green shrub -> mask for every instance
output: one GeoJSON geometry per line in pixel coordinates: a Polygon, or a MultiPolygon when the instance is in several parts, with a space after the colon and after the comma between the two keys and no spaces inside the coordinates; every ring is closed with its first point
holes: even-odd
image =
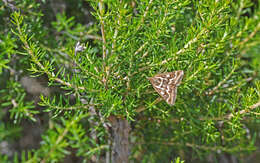
{"type": "Polygon", "coordinates": [[[118,162],[127,159],[137,162],[183,162],[179,159],[192,162],[213,160],[217,162],[223,159],[223,154],[229,154],[242,161],[249,154],[255,151],[259,133],[257,127],[259,123],[260,89],[259,74],[260,66],[259,47],[260,13],[259,4],[246,0],[231,1],[227,0],[213,0],[193,1],[183,0],[173,1],[169,0],[161,1],[152,0],[134,1],[84,1],[32,2],[27,0],[19,2],[5,1],[1,2],[0,15],[1,20],[0,31],[0,79],[1,83],[0,100],[2,112],[0,114],[0,145],[7,142],[11,147],[17,139],[23,140],[26,125],[37,126],[39,140],[31,146],[21,147],[8,153],[1,150],[0,161],[29,162],[59,162],[76,160],[82,162],[103,162],[107,161],[118,162]],[[175,106],[168,105],[155,91],[147,78],[160,73],[176,71],[184,70],[183,82],[179,85],[175,106]]]}

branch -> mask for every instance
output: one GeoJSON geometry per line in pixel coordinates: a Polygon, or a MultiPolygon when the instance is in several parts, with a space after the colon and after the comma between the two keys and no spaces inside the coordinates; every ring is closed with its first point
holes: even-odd
{"type": "MultiPolygon", "coordinates": [[[[138,113],[139,113],[147,109],[145,106],[141,106],[137,108],[136,111],[138,113]]],[[[154,105],[158,103],[163,100],[161,97],[158,97],[152,104],[154,105]]]]}
{"type": "Polygon", "coordinates": [[[57,82],[68,87],[75,88],[73,89],[79,90],[77,89],[82,90],[86,90],[85,87],[78,87],[74,85],[72,85],[72,84],[61,79],[56,77],[56,75],[52,72],[50,72],[43,66],[35,55],[31,47],[30,47],[28,42],[21,29],[20,24],[21,23],[17,23],[17,27],[21,40],[23,43],[25,47],[25,51],[26,49],[33,60],[34,63],[40,67],[40,69],[52,79],[57,82]]]}
{"type": "Polygon", "coordinates": [[[90,34],[86,34],[85,36],[84,34],[85,38],[90,39],[97,40],[101,41],[103,39],[99,36],[91,35],[90,34]]]}
{"type": "Polygon", "coordinates": [[[102,16],[103,16],[104,11],[103,4],[104,6],[103,0],[100,0],[99,3],[100,18],[101,30],[103,45],[103,60],[105,60],[106,56],[106,41],[105,34],[104,25],[104,21],[102,16]]]}
{"type": "Polygon", "coordinates": [[[216,121],[221,120],[227,119],[229,120],[237,114],[243,115],[244,114],[249,112],[254,109],[258,107],[260,107],[260,99],[258,102],[250,106],[249,105],[249,109],[245,109],[238,112],[232,113],[230,113],[222,117],[206,118],[199,118],[199,120],[218,120],[216,121]]]}
{"type": "Polygon", "coordinates": [[[211,91],[206,92],[206,95],[212,95],[218,90],[216,89],[220,89],[218,88],[227,81],[231,76],[234,72],[236,70],[237,66],[235,66],[225,79],[218,83],[218,85],[214,87],[211,91]]]}
{"type": "Polygon", "coordinates": [[[147,6],[143,15],[141,19],[141,21],[139,25],[136,29],[136,31],[138,31],[143,23],[145,18],[146,18],[146,16],[151,5],[153,1],[154,0],[150,0],[147,6]]]}
{"type": "Polygon", "coordinates": [[[109,73],[109,68],[106,67],[106,65],[105,60],[107,56],[106,51],[106,40],[105,35],[104,22],[103,17],[104,9],[104,5],[103,7],[104,3],[103,0],[100,0],[98,4],[99,5],[100,19],[101,29],[103,44],[103,56],[102,54],[103,58],[103,71],[105,74],[104,73],[103,78],[102,80],[104,84],[105,88],[107,88],[107,77],[109,73]]]}
{"type": "MultiPolygon", "coordinates": [[[[217,146],[213,146],[213,147],[202,145],[191,143],[186,143],[182,144],[177,142],[171,142],[167,141],[169,142],[151,142],[154,144],[159,144],[173,146],[185,146],[193,148],[196,148],[208,151],[213,151],[217,152],[218,151],[228,152],[235,151],[240,151],[241,153],[241,150],[244,149],[238,146],[231,147],[217,146]]],[[[245,148],[244,148],[245,150],[249,150],[245,148]]]]}
{"type": "MultiPolygon", "coordinates": [[[[229,120],[237,114],[238,114],[242,115],[247,113],[251,111],[252,110],[253,110],[258,107],[260,107],[260,99],[258,102],[250,106],[249,105],[249,109],[245,109],[238,112],[232,113],[230,113],[224,116],[218,117],[209,118],[207,117],[202,117],[197,120],[203,121],[207,120],[220,121],[227,119],[229,120]]],[[[173,118],[172,120],[171,118],[171,122],[176,123],[180,123],[178,122],[185,120],[182,118],[179,119],[181,120],[173,118]]],[[[142,108],[140,107],[140,111],[139,112],[145,110],[145,109],[142,108]],[[144,110],[142,110],[141,109],[142,109],[144,110]]],[[[259,113],[255,114],[257,113],[252,113],[257,115],[259,113]]]]}
{"type": "Polygon", "coordinates": [[[83,35],[83,38],[81,38],[70,33],[66,31],[62,31],[59,33],[64,34],[75,40],[80,41],[82,39],[89,39],[102,41],[102,38],[99,36],[88,34],[84,34],[83,32],[84,37],[83,35]]]}
{"type": "Polygon", "coordinates": [[[145,42],[141,47],[140,45],[140,48],[133,54],[136,55],[141,51],[142,51],[142,50],[148,43],[149,42],[145,42]]]}
{"type": "MultiPolygon", "coordinates": [[[[235,112],[241,115],[249,112],[254,109],[258,107],[260,107],[260,99],[258,102],[250,106],[249,109],[245,109],[238,112],[235,112]]],[[[225,118],[230,119],[233,117],[234,117],[235,114],[233,113],[231,113],[227,115],[226,114],[225,118]]]]}
{"type": "MultiPolygon", "coordinates": [[[[201,31],[196,37],[191,40],[186,44],[185,44],[183,48],[176,52],[177,53],[173,56],[178,55],[186,51],[187,48],[192,44],[198,41],[200,36],[208,33],[208,30],[204,29],[202,30],[201,31]]],[[[164,60],[160,63],[158,64],[161,65],[162,65],[176,58],[172,57],[170,58],[169,58],[165,60],[164,60]]]]}
{"type": "Polygon", "coordinates": [[[50,154],[54,152],[61,141],[62,141],[69,131],[70,127],[75,123],[81,119],[77,117],[79,116],[77,116],[67,125],[66,126],[66,127],[63,131],[58,137],[56,141],[48,153],[40,162],[41,163],[45,163],[49,158],[50,154]]]}
{"type": "MultiPolygon", "coordinates": [[[[96,79],[97,79],[97,81],[101,84],[102,84],[101,81],[100,77],[91,72],[86,70],[86,69],[81,66],[82,65],[75,60],[77,59],[74,60],[75,66],[77,66],[82,70],[83,70],[84,73],[93,77],[96,79]]],[[[87,58],[91,65],[95,65],[94,64],[91,59],[90,59],[88,55],[86,55],[87,58]]],[[[97,74],[98,72],[98,70],[96,66],[94,66],[94,70],[95,70],[97,74]]]]}
{"type": "Polygon", "coordinates": [[[245,1],[243,0],[241,0],[239,5],[239,9],[237,11],[236,20],[239,20],[240,17],[243,9],[245,6],[245,1]]]}
{"type": "Polygon", "coordinates": [[[239,46],[243,45],[247,45],[245,43],[249,41],[249,40],[253,38],[260,29],[260,23],[258,23],[258,24],[253,32],[246,38],[241,42],[240,41],[239,46]]]}
{"type": "Polygon", "coordinates": [[[99,106],[99,104],[87,104],[83,106],[77,106],[63,107],[49,104],[45,105],[47,106],[54,109],[61,110],[74,110],[85,109],[89,109],[89,107],[99,106]]]}

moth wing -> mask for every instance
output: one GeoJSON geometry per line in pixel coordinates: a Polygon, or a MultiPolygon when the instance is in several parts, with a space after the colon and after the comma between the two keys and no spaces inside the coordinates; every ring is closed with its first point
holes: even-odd
{"type": "Polygon", "coordinates": [[[169,98],[165,101],[170,105],[174,105],[176,100],[177,92],[177,86],[172,86],[171,88],[171,92],[169,98]]]}

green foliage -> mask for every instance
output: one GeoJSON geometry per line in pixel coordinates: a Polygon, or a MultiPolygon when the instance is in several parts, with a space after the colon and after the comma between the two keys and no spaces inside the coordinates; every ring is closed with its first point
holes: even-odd
{"type": "Polygon", "coordinates": [[[179,157],[177,157],[174,162],[177,163],[184,163],[184,161],[181,161],[179,157]]]}
{"type": "Polygon", "coordinates": [[[10,81],[6,87],[5,91],[4,89],[0,91],[0,95],[4,95],[3,96],[3,98],[1,100],[1,106],[4,107],[9,107],[12,109],[9,109],[10,114],[10,118],[14,120],[14,123],[16,123],[20,121],[22,119],[29,119],[33,121],[36,121],[35,117],[34,119],[34,114],[36,114],[40,112],[36,110],[34,110],[34,102],[32,101],[26,101],[25,98],[26,94],[24,90],[22,89],[20,84],[16,82],[10,81]],[[5,95],[6,93],[6,96],[4,96],[5,95]]]}
{"type": "Polygon", "coordinates": [[[0,116],[0,143],[7,140],[10,133],[19,134],[24,122],[28,120],[34,125],[42,119],[46,122],[42,127],[41,141],[37,148],[25,149],[14,152],[8,157],[0,151],[0,162],[12,161],[17,162],[61,162],[69,157],[77,157],[79,161],[86,162],[93,161],[102,162],[111,145],[111,136],[107,127],[108,120],[111,115],[127,119],[132,125],[130,140],[132,144],[130,159],[136,162],[185,162],[207,161],[210,153],[216,162],[223,153],[235,155],[238,159],[243,160],[245,155],[256,150],[256,145],[259,140],[259,132],[257,128],[259,124],[260,87],[259,76],[260,66],[259,47],[260,13],[259,4],[255,4],[248,0],[241,0],[234,2],[229,0],[217,1],[213,0],[193,1],[184,0],[170,1],[142,0],[144,1],[78,1],[77,6],[72,0],[66,3],[76,8],[55,13],[55,18],[41,11],[43,6],[56,9],[44,1],[40,3],[28,1],[18,2],[14,5],[8,2],[0,2],[4,7],[0,7],[0,17],[8,26],[0,26],[0,83],[0,103],[0,108],[5,111],[0,116]],[[178,88],[178,96],[174,106],[167,105],[153,89],[147,78],[163,72],[169,72],[182,69],[185,73],[182,83],[178,88]],[[34,96],[41,97],[37,100],[32,98],[29,91],[21,83],[21,77],[31,75],[42,81],[48,81],[48,87],[51,91],[47,93],[43,91],[34,96]],[[88,16],[88,21],[81,20],[85,15],[81,13],[87,3],[93,17],[88,16]],[[11,127],[12,122],[19,126],[11,127]]]}

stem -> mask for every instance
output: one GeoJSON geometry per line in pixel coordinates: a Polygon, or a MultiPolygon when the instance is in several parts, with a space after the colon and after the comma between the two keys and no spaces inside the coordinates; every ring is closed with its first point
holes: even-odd
{"type": "Polygon", "coordinates": [[[128,139],[130,130],[130,126],[127,120],[125,119],[117,118],[113,116],[110,116],[109,118],[111,123],[112,131],[112,138],[113,140],[111,157],[112,155],[112,161],[110,162],[117,163],[128,163],[129,149],[129,141],[128,139]]]}
{"type": "Polygon", "coordinates": [[[218,83],[218,85],[214,87],[211,91],[205,93],[208,95],[213,95],[221,86],[222,85],[229,79],[236,69],[237,67],[236,65],[233,69],[228,75],[225,79],[218,83]]]}
{"type": "Polygon", "coordinates": [[[100,18],[101,30],[102,37],[103,43],[103,60],[105,60],[106,56],[106,45],[105,47],[106,43],[105,32],[104,28],[104,24],[103,15],[104,11],[103,4],[104,6],[103,0],[100,0],[99,3],[100,18]]]}
{"type": "Polygon", "coordinates": [[[17,29],[19,33],[19,36],[24,45],[25,49],[26,50],[27,50],[33,61],[36,65],[40,67],[40,68],[44,73],[48,75],[48,77],[59,83],[68,87],[75,88],[73,89],[80,90],[85,90],[85,87],[78,87],[74,85],[72,85],[72,84],[61,79],[56,77],[56,75],[52,72],[49,71],[43,66],[35,55],[31,47],[30,47],[28,42],[22,31],[19,23],[17,23],[17,29]]]}
{"type": "Polygon", "coordinates": [[[104,4],[103,0],[100,0],[99,3],[100,20],[101,27],[101,31],[103,43],[103,56],[102,54],[103,58],[103,69],[104,73],[102,81],[103,81],[105,88],[107,88],[107,77],[105,76],[108,76],[109,72],[108,68],[106,68],[106,63],[105,63],[106,61],[105,60],[107,56],[106,51],[106,39],[105,35],[104,22],[103,18],[104,8],[104,4]]]}
{"type": "MultiPolygon", "coordinates": [[[[238,112],[240,114],[244,114],[250,112],[250,110],[252,110],[258,107],[260,107],[260,99],[257,103],[250,106],[249,109],[245,109],[238,112]]],[[[230,119],[233,117],[234,117],[235,114],[231,113],[226,116],[225,117],[225,118],[230,119]]]]}

